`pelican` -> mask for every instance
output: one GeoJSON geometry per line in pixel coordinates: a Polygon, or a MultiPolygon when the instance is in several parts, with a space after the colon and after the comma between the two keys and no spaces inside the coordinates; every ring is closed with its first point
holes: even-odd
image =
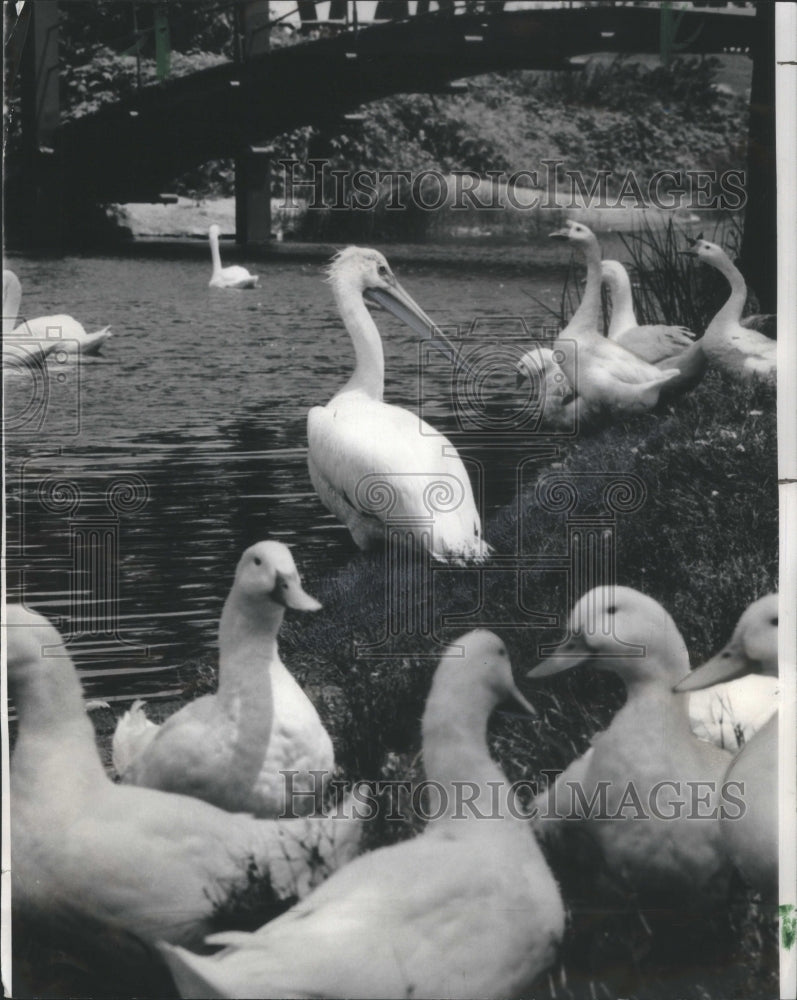
{"type": "Polygon", "coordinates": [[[107,326],[96,332],[88,333],[79,321],[68,315],[58,314],[26,320],[15,327],[21,300],[21,285],[13,271],[3,269],[3,340],[10,338],[29,348],[30,352],[46,356],[56,351],[64,351],[70,354],[91,356],[99,353],[101,347],[111,335],[111,327],[107,326]]]}
{"type": "Polygon", "coordinates": [[[113,740],[113,763],[123,782],[195,796],[232,812],[248,812],[260,817],[305,814],[321,806],[322,791],[335,766],[332,744],[313,704],[281,661],[276,640],[286,608],[315,612],[322,606],[304,591],[290,549],[281,543],[270,539],[249,547],[240,559],[231,591],[223,608],[219,629],[219,690],[188,703],[159,727],[147,720],[140,700],[119,721],[113,740]],[[292,772],[291,786],[286,784],[285,771],[292,772]]]}
{"type": "Polygon", "coordinates": [[[775,376],[777,348],[775,341],[754,329],[750,329],[741,323],[741,316],[747,297],[747,286],[744,278],[721,247],[703,239],[701,233],[696,239],[688,238],[689,248],[681,253],[698,259],[720,271],[729,282],[731,290],[730,296],[711,321],[702,338],[702,346],[711,364],[747,378],[775,376]]]}
{"type": "Polygon", "coordinates": [[[489,715],[502,700],[511,698],[536,715],[514,683],[506,647],[493,633],[478,629],[459,639],[455,648],[445,651],[435,675],[422,721],[423,757],[428,780],[437,788],[435,811],[423,833],[410,841],[383,847],[353,861],[297,906],[251,933],[231,931],[210,936],[206,943],[226,946],[214,955],[199,955],[167,944],[161,947],[182,997],[422,998],[527,997],[535,980],[553,961],[564,930],[564,910],[559,890],[525,818],[508,806],[510,785],[487,751],[486,732],[489,715]],[[463,784],[476,810],[461,807],[463,784]]]}
{"type": "MultiPolygon", "coordinates": [[[[554,347],[561,349],[562,359],[559,363],[578,396],[582,398],[589,411],[605,408],[613,412],[632,412],[648,410],[657,404],[663,386],[680,376],[679,368],[659,369],[638,357],[622,346],[606,339],[598,330],[601,287],[601,259],[598,241],[590,229],[581,223],[569,221],[565,227],[550,234],[551,238],[567,240],[573,247],[581,249],[587,261],[587,283],[581,303],[567,326],[554,342],[554,347]]],[[[517,366],[519,372],[529,368],[524,357],[517,366]]]]}
{"type": "Polygon", "coordinates": [[[213,269],[209,283],[209,287],[240,289],[257,287],[259,276],[250,274],[247,269],[238,265],[222,267],[219,246],[220,227],[216,224],[211,224],[208,232],[213,269]]]}
{"type": "Polygon", "coordinates": [[[604,259],[601,263],[602,282],[608,287],[611,295],[612,312],[608,333],[609,339],[625,347],[633,353],[652,364],[664,362],[692,347],[696,335],[684,327],[661,324],[639,325],[634,313],[631,281],[625,268],[619,261],[604,259]]]}
{"type": "MultiPolygon", "coordinates": [[[[777,895],[778,875],[778,717],[776,712],[769,720],[739,751],[728,770],[724,781],[740,783],[745,809],[741,815],[723,819],[721,826],[726,848],[733,862],[751,886],[771,901],[777,895]]],[[[708,686],[724,683],[739,684],[755,675],[771,678],[778,677],[778,594],[769,594],[752,603],[742,615],[725,648],[674,686],[675,691],[699,692],[708,686]]]]}
{"type": "Polygon", "coordinates": [[[410,411],[384,402],[384,356],[379,332],[365,302],[380,304],[425,338],[433,339],[456,363],[458,352],[396,280],[384,256],[376,250],[350,247],[337,254],[328,271],[335,300],[354,345],[356,357],[354,374],[325,406],[314,406],[308,413],[309,474],[322,503],[348,527],[356,544],[363,550],[383,541],[386,523],[421,533],[423,546],[436,560],[460,563],[483,559],[490,549],[482,539],[480,519],[466,469],[451,441],[410,411]]]}

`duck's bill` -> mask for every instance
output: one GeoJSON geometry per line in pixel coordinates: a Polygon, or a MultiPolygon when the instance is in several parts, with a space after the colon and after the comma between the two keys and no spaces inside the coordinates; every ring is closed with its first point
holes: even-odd
{"type": "Polygon", "coordinates": [[[591,658],[592,651],[587,644],[583,635],[575,634],[566,643],[559,647],[559,651],[544,659],[527,673],[527,678],[538,679],[565,672],[581,665],[591,658]]]}
{"type": "Polygon", "coordinates": [[[738,678],[754,671],[753,665],[740,649],[731,643],[718,654],[696,669],[674,686],[673,690],[677,692],[687,692],[700,690],[711,686],[738,678]]]}
{"type": "Polygon", "coordinates": [[[549,238],[554,239],[558,239],[565,240],[569,239],[570,233],[568,228],[566,227],[554,231],[548,234],[549,238]]]}
{"type": "Polygon", "coordinates": [[[690,249],[679,250],[676,252],[680,255],[683,255],[691,257],[697,257],[698,255],[696,249],[688,248],[690,249]]]}
{"type": "Polygon", "coordinates": [[[390,289],[380,288],[370,288],[365,290],[363,296],[367,302],[378,305],[389,312],[415,332],[434,346],[453,364],[467,372],[471,371],[470,366],[462,357],[457,347],[439,328],[406,291],[397,282],[390,289]]]}
{"type": "Polygon", "coordinates": [[[287,577],[277,573],[277,583],[271,595],[272,599],[288,608],[303,611],[319,611],[323,605],[304,591],[298,578],[287,577]]]}
{"type": "Polygon", "coordinates": [[[538,712],[523,695],[517,687],[513,685],[508,697],[511,701],[522,709],[525,714],[534,717],[538,717],[538,712]]]}

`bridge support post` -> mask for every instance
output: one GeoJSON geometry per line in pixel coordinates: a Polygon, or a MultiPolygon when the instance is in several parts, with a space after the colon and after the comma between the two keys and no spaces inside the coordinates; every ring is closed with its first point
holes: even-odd
{"type": "Polygon", "coordinates": [[[56,136],[60,115],[58,47],[58,6],[56,0],[41,0],[30,6],[30,22],[21,63],[23,171],[14,201],[18,204],[9,207],[15,216],[11,223],[19,238],[16,242],[39,247],[60,245],[62,238],[62,200],[60,196],[61,179],[58,161],[56,136]]]}
{"type": "Polygon", "coordinates": [[[236,242],[243,245],[267,243],[271,237],[271,149],[258,141],[253,124],[253,109],[262,98],[252,83],[248,60],[269,50],[269,0],[240,0],[238,8],[239,51],[242,131],[240,146],[235,162],[236,242]]]}

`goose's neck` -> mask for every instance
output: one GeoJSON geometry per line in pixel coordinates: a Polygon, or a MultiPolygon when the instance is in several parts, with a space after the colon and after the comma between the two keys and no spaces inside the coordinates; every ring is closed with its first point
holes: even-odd
{"type": "Polygon", "coordinates": [[[638,325],[634,312],[631,284],[627,275],[624,271],[622,274],[613,275],[609,282],[612,303],[611,319],[608,334],[610,338],[618,336],[627,330],[634,328],[638,325]]]}
{"type": "Polygon", "coordinates": [[[730,296],[711,322],[706,333],[723,330],[727,327],[739,324],[747,295],[747,289],[744,277],[727,256],[723,256],[714,265],[727,279],[731,288],[730,296]]]}
{"type": "Polygon", "coordinates": [[[490,756],[486,737],[487,721],[494,705],[476,697],[455,707],[450,700],[434,697],[435,691],[429,699],[423,721],[423,747],[424,769],[428,779],[440,787],[440,791],[430,791],[433,798],[428,807],[434,823],[450,822],[453,831],[469,825],[478,820],[481,824],[512,816],[507,808],[508,784],[504,774],[490,756]]]}
{"type": "Polygon", "coordinates": [[[14,750],[12,770],[20,781],[59,780],[58,775],[62,773],[70,788],[87,787],[107,780],[96,746],[94,728],[85,710],[81,683],[63,645],[51,647],[51,654],[30,670],[13,691],[19,719],[18,736],[14,750]]]}
{"type": "Polygon", "coordinates": [[[242,707],[250,708],[261,716],[267,712],[270,720],[272,708],[270,670],[272,662],[278,659],[277,636],[284,614],[284,607],[271,601],[250,602],[233,592],[226,602],[222,612],[219,629],[219,682],[217,695],[222,702],[243,697],[242,707]]]}
{"type": "Polygon", "coordinates": [[[587,272],[585,289],[580,303],[565,331],[565,336],[588,332],[600,332],[601,290],[602,285],[601,254],[600,248],[596,240],[585,244],[582,248],[586,262],[587,272]]]}
{"type": "Polygon", "coordinates": [[[219,238],[217,234],[214,233],[209,236],[213,270],[213,274],[216,275],[220,273],[222,269],[219,246],[219,238]]]}
{"type": "Polygon", "coordinates": [[[384,390],[384,356],[380,334],[360,292],[350,286],[344,284],[334,286],[335,300],[346,328],[354,345],[356,360],[354,372],[340,393],[359,391],[378,401],[382,401],[384,390]]]}

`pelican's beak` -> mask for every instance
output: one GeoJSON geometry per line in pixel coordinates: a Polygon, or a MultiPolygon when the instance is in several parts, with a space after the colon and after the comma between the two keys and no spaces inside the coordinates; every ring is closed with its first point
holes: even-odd
{"type": "Polygon", "coordinates": [[[538,679],[567,671],[582,664],[593,655],[583,632],[572,635],[554,654],[542,661],[529,671],[526,676],[533,679],[538,679]]]}
{"type": "Polygon", "coordinates": [[[549,238],[556,239],[561,239],[566,240],[570,238],[570,233],[569,228],[565,227],[558,230],[549,233],[549,238]]]}
{"type": "Polygon", "coordinates": [[[461,356],[457,347],[439,328],[395,279],[390,288],[366,288],[362,296],[367,302],[381,306],[434,346],[453,364],[469,372],[471,367],[461,356]]]}
{"type": "Polygon", "coordinates": [[[287,608],[304,611],[319,611],[322,606],[317,600],[305,592],[298,575],[285,576],[277,572],[275,587],[271,594],[271,599],[287,608]]]}
{"type": "Polygon", "coordinates": [[[705,663],[693,671],[673,687],[673,691],[680,692],[687,692],[699,690],[754,672],[754,665],[745,654],[739,642],[732,639],[724,649],[705,663]]]}

